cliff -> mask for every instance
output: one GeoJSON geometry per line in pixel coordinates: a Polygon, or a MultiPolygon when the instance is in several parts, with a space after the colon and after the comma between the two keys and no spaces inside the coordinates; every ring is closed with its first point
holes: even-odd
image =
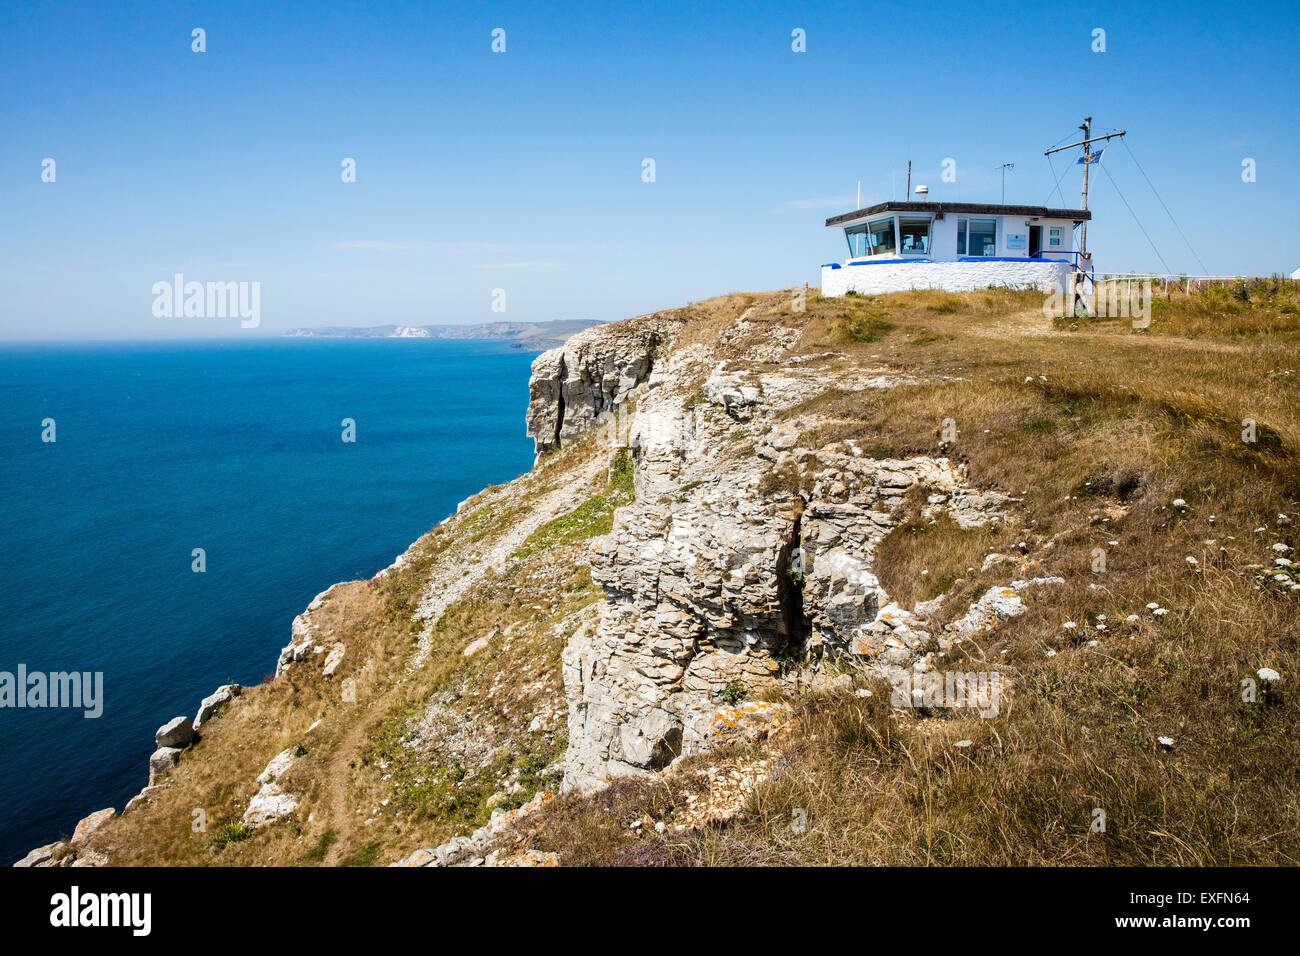
{"type": "Polygon", "coordinates": [[[334,584],[295,619],[272,681],[205,700],[195,732],[163,727],[149,785],[121,816],[102,812],[28,863],[431,864],[1166,861],[1267,860],[1297,852],[1293,841],[1254,840],[1283,831],[1297,804],[1296,715],[1281,690],[1294,665],[1291,516],[1298,508],[1294,387],[1286,377],[1259,380],[1273,355],[1252,344],[1150,338],[1142,349],[1125,326],[1051,329],[1028,293],[907,294],[880,299],[801,300],[792,290],[723,298],[585,330],[534,360],[525,422],[538,456],[530,473],[475,495],[372,580],[334,584]],[[1246,401],[1266,427],[1258,446],[1229,443],[1246,401]],[[1255,786],[1272,795],[1243,814],[1237,794],[1255,786]],[[1112,821],[1112,835],[1090,840],[1097,807],[1112,821]],[[1242,679],[1255,682],[1253,704],[1238,700],[1242,679]]]}

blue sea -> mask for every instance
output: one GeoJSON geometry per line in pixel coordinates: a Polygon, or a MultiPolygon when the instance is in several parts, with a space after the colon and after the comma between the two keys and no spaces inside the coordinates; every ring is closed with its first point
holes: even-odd
{"type": "Polygon", "coordinates": [[[194,715],[200,699],[224,683],[256,684],[272,671],[294,618],[318,592],[337,581],[371,577],[471,493],[529,470],[533,446],[523,435],[530,354],[499,343],[469,341],[284,339],[257,341],[0,346],[0,670],[103,672],[103,716],[87,720],[79,710],[0,708],[0,864],[7,865],[37,846],[68,835],[81,816],[109,805],[120,809],[146,782],[154,729],[175,715],[194,715]],[[356,443],[342,441],[344,418],[355,419],[356,443]],[[42,420],[54,419],[55,442],[42,442],[42,420]],[[206,572],[191,570],[196,547],[206,554],[206,572]]]}

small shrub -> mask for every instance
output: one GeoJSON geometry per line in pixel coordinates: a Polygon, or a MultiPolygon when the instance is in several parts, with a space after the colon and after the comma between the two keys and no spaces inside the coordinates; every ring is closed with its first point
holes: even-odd
{"type": "Polygon", "coordinates": [[[228,845],[244,841],[253,835],[254,830],[252,826],[241,821],[231,821],[219,828],[210,841],[213,848],[219,851],[228,845]]]}
{"type": "Polygon", "coordinates": [[[866,343],[875,342],[894,328],[893,324],[885,319],[882,313],[871,311],[858,315],[843,314],[838,327],[842,335],[851,342],[866,343]]]}

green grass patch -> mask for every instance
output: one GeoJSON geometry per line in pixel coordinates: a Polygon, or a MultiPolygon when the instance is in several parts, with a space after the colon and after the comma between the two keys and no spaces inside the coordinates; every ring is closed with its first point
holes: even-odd
{"type": "Polygon", "coordinates": [[[881,312],[869,311],[859,314],[843,313],[838,328],[843,337],[853,342],[868,343],[877,341],[894,328],[894,324],[888,321],[881,312]]]}
{"type": "Polygon", "coordinates": [[[371,841],[344,858],[339,864],[345,867],[370,867],[376,864],[381,847],[380,841],[371,841]]]}
{"type": "Polygon", "coordinates": [[[633,481],[633,464],[626,450],[620,450],[611,467],[609,480],[604,493],[590,498],[575,509],[542,525],[522,545],[515,557],[525,558],[551,549],[568,545],[609,533],[612,529],[614,510],[634,500],[633,481]]]}
{"type": "Polygon", "coordinates": [[[244,841],[254,834],[254,827],[241,821],[232,821],[221,826],[212,837],[210,842],[212,847],[218,851],[231,844],[244,841]]]}

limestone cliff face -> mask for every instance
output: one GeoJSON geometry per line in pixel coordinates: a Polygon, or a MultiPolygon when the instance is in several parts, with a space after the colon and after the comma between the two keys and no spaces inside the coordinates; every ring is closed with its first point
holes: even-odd
{"type": "Polygon", "coordinates": [[[526,434],[534,439],[537,455],[559,446],[563,440],[588,430],[602,417],[627,401],[651,371],[657,350],[671,339],[681,322],[671,318],[655,317],[597,326],[574,335],[562,346],[543,353],[532,364],[529,406],[526,415],[526,434]]]}
{"type": "MultiPolygon", "coordinates": [[[[1003,498],[967,488],[962,469],[943,458],[872,460],[850,445],[805,446],[801,438],[818,420],[788,413],[828,386],[825,372],[771,358],[799,340],[798,328],[747,326],[744,317],[717,338],[733,358],[723,362],[710,345],[660,346],[652,366],[645,356],[651,336],[634,339],[615,326],[597,327],[535,362],[528,423],[541,451],[555,434],[566,438],[590,427],[635,389],[637,407],[625,432],[612,437],[629,448],[635,467],[636,502],[616,511],[613,532],[591,544],[591,575],[606,591],[596,621],[576,631],[563,656],[569,727],[565,787],[584,788],[615,775],[659,770],[680,756],[701,751],[730,726],[723,705],[780,681],[784,663],[840,652],[864,655],[884,669],[911,666],[929,637],[909,611],[891,604],[872,571],[876,545],[896,522],[895,513],[909,491],[920,484],[931,516],[945,509],[967,527],[998,519],[1003,498]]],[[[855,370],[834,383],[845,390],[888,387],[897,381],[855,370]]]]}

